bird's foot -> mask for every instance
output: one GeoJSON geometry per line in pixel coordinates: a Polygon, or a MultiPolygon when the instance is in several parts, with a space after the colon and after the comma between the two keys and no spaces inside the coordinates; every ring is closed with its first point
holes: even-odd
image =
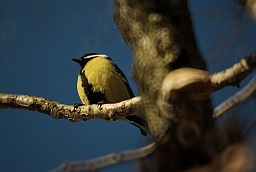
{"type": "Polygon", "coordinates": [[[74,103],[73,107],[74,105],[74,111],[80,106],[85,105],[81,103],[74,103]]]}
{"type": "Polygon", "coordinates": [[[101,111],[102,109],[101,105],[102,107],[102,105],[108,103],[106,101],[102,100],[98,102],[98,106],[101,111]]]}

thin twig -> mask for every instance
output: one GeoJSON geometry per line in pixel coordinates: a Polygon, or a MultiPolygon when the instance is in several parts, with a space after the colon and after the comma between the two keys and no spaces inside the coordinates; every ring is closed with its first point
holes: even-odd
{"type": "Polygon", "coordinates": [[[241,81],[242,80],[256,68],[256,51],[249,56],[242,58],[239,62],[235,64],[231,67],[220,72],[213,74],[210,76],[211,82],[212,92],[216,91],[224,87],[231,85],[235,86],[239,86],[239,84],[241,81]]]}
{"type": "Polygon", "coordinates": [[[123,161],[135,160],[140,158],[145,157],[153,152],[156,146],[156,143],[154,142],[142,148],[138,149],[131,150],[119,152],[120,153],[113,153],[94,159],[86,161],[76,161],[65,163],[64,163],[59,167],[51,171],[54,172],[66,172],[70,171],[74,172],[79,171],[84,171],[86,170],[91,171],[102,168],[108,166],[116,164],[123,161]]]}
{"type": "Polygon", "coordinates": [[[213,117],[216,118],[220,116],[222,114],[228,110],[232,107],[248,98],[251,95],[256,91],[256,76],[254,76],[251,80],[244,88],[228,99],[215,108],[214,111],[213,117]]]}

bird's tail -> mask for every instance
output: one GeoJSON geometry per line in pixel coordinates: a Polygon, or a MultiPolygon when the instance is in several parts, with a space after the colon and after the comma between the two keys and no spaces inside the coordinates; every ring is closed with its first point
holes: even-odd
{"type": "Polygon", "coordinates": [[[146,136],[147,135],[146,122],[139,117],[135,115],[130,115],[126,116],[125,120],[139,128],[142,135],[146,136]]]}

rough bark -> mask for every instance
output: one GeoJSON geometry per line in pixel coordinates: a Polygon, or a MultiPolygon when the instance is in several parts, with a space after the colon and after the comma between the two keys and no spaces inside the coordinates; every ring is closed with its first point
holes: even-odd
{"type": "Polygon", "coordinates": [[[134,62],[133,71],[134,77],[138,85],[142,101],[142,105],[140,110],[140,114],[145,116],[149,132],[157,139],[162,139],[170,126],[179,119],[183,119],[188,118],[196,122],[202,132],[205,131],[212,126],[212,113],[211,100],[207,100],[194,102],[186,101],[185,98],[183,103],[171,103],[168,109],[168,113],[162,113],[160,107],[156,104],[160,96],[159,91],[164,77],[170,72],[181,67],[191,67],[206,70],[206,65],[198,50],[194,35],[189,11],[186,0],[177,1],[175,0],[168,0],[160,1],[154,0],[150,1],[146,0],[116,0],[116,6],[115,21],[123,38],[131,47],[134,53],[134,62]]]}

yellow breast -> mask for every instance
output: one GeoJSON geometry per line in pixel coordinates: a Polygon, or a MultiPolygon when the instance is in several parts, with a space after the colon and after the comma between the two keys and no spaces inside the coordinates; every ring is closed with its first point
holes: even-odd
{"type": "MultiPolygon", "coordinates": [[[[110,103],[114,103],[122,101],[130,98],[130,96],[127,88],[124,82],[124,81],[119,74],[118,74],[113,66],[113,62],[103,57],[98,57],[91,60],[85,65],[84,69],[83,69],[88,80],[88,83],[92,85],[92,91],[95,92],[100,92],[104,94],[109,104],[110,103]]],[[[84,93],[84,89],[82,86],[82,82],[80,76],[78,76],[78,78],[77,87],[80,98],[84,104],[88,104],[88,100],[85,94],[84,93]]]]}

